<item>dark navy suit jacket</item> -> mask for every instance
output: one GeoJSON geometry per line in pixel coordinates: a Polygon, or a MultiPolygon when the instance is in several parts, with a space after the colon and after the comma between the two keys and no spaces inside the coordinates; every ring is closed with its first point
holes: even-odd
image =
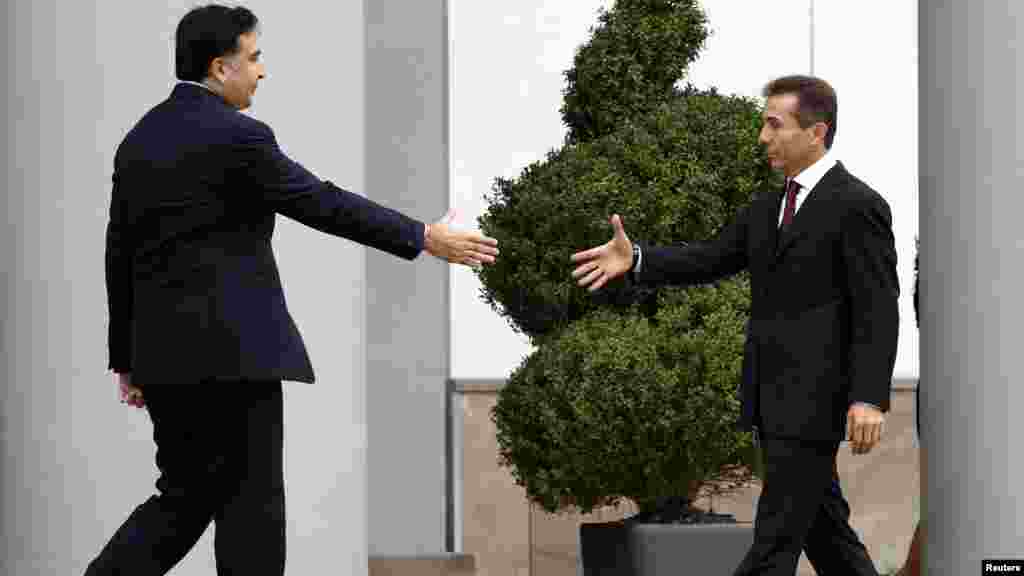
{"type": "Polygon", "coordinates": [[[690,284],[711,282],[747,269],[750,273],[752,298],[740,387],[742,402],[740,425],[747,428],[758,424],[766,435],[835,442],[845,436],[847,408],[854,402],[867,402],[887,411],[897,346],[899,292],[891,211],[885,199],[838,163],[823,176],[786,230],[778,231],[778,215],[783,192],[778,190],[760,194],[712,241],[681,246],[645,248],[638,282],[653,284],[690,284]]]}
{"type": "Polygon", "coordinates": [[[314,374],[301,336],[287,308],[271,244],[276,214],[282,214],[309,226],[411,260],[423,249],[424,224],[321,180],[282,153],[269,126],[237,111],[204,86],[178,83],[168,99],[151,109],[128,133],[116,151],[105,259],[109,314],[109,369],[133,373],[133,383],[186,383],[213,380],[287,380],[313,382],[314,374]]]}

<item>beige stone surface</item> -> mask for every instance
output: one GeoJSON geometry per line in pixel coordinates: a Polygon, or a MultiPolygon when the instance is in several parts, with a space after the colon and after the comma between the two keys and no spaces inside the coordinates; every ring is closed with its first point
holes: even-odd
{"type": "Polygon", "coordinates": [[[390,558],[370,557],[368,564],[368,576],[472,576],[476,574],[473,557],[464,555],[453,555],[449,557],[428,558],[430,557],[390,558]]]}
{"type": "Polygon", "coordinates": [[[463,551],[475,557],[478,576],[530,576],[530,513],[524,490],[517,485],[507,470],[499,466],[495,427],[491,419],[491,410],[496,401],[496,393],[473,393],[462,395],[463,424],[463,551]]]}

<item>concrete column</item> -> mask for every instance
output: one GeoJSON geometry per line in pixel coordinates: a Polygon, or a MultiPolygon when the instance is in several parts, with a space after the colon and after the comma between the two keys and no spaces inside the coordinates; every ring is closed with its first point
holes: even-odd
{"type": "MultiPolygon", "coordinates": [[[[449,371],[448,265],[424,253],[412,263],[369,249],[366,258],[367,300],[367,403],[369,556],[420,556],[446,552],[449,546],[448,497],[446,462],[446,383],[449,371]]],[[[368,197],[426,222],[439,218],[448,207],[448,158],[446,1],[367,0],[364,4],[366,22],[365,121],[366,192],[368,197]]]]}
{"type": "MultiPolygon", "coordinates": [[[[1019,107],[1024,95],[1022,27],[1024,23],[1024,4],[1016,0],[987,0],[980,2],[930,0],[919,3],[920,81],[921,378],[924,447],[928,452],[923,516],[927,527],[924,571],[931,575],[979,574],[982,559],[1021,557],[1024,553],[1024,461],[1020,457],[1024,425],[1020,412],[1024,402],[1022,353],[1018,343],[1024,318],[1024,195],[1020,194],[1024,167],[1019,152],[1024,144],[1024,122],[1019,107]]],[[[878,126],[879,136],[884,138],[885,126],[878,126]]]]}

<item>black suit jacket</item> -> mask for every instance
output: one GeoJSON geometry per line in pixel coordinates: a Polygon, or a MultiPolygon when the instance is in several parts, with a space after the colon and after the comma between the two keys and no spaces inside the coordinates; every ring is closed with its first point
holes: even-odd
{"type": "Polygon", "coordinates": [[[407,259],[414,259],[423,248],[424,224],[321,180],[281,153],[269,126],[239,112],[204,87],[178,83],[168,99],[151,109],[128,133],[116,152],[106,249],[106,275],[109,315],[109,369],[133,373],[133,382],[144,386],[154,382],[183,383],[210,380],[288,380],[312,382],[315,377],[301,336],[288,312],[271,244],[276,214],[284,215],[329,234],[344,237],[407,259]]]}
{"type": "Polygon", "coordinates": [[[867,402],[888,410],[898,328],[896,255],[890,207],[882,197],[838,163],[829,170],[810,193],[785,233],[777,231],[782,190],[760,194],[711,242],[682,246],[644,248],[638,282],[689,284],[710,282],[746,269],[750,271],[752,305],[740,386],[743,405],[740,422],[745,427],[759,424],[765,434],[814,440],[841,440],[845,434],[847,408],[854,402],[867,402]]]}

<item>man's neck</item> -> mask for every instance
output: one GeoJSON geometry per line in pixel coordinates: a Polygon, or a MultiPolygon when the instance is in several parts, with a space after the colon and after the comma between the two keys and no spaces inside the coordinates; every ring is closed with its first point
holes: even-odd
{"type": "Polygon", "coordinates": [[[219,96],[221,94],[215,85],[207,80],[204,79],[203,81],[195,81],[181,80],[180,82],[198,86],[200,86],[219,96]]]}
{"type": "Polygon", "coordinates": [[[806,161],[790,172],[788,171],[784,174],[786,178],[794,178],[811,166],[823,158],[826,154],[826,150],[822,149],[814,152],[806,161]]]}

